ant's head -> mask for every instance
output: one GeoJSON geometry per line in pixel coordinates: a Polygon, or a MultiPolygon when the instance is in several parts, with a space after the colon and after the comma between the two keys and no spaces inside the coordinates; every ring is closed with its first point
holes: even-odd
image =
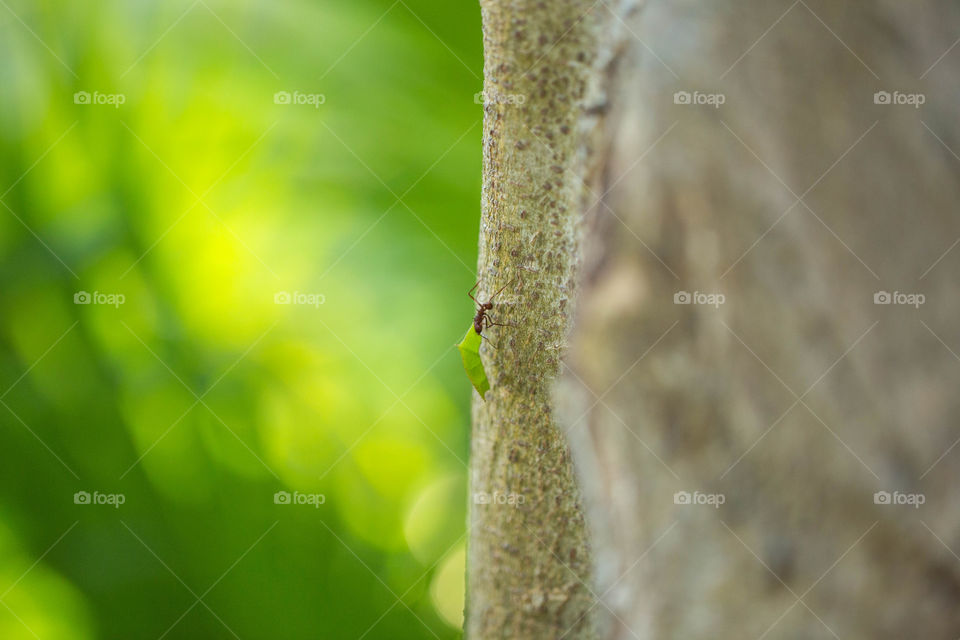
{"type": "Polygon", "coordinates": [[[481,305],[481,309],[489,310],[493,308],[493,303],[489,301],[481,305]]]}

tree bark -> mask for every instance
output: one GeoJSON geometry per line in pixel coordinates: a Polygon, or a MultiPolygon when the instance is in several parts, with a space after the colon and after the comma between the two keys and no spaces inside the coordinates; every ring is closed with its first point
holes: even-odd
{"type": "Polygon", "coordinates": [[[595,549],[599,621],[607,638],[950,638],[960,635],[960,512],[953,492],[960,474],[960,448],[955,449],[960,411],[956,279],[960,232],[960,136],[955,122],[960,85],[960,7],[950,2],[895,3],[715,1],[650,1],[628,24],[633,39],[606,71],[610,106],[591,182],[582,284],[568,360],[571,368],[559,387],[559,419],[569,433],[595,549]],[[874,103],[877,92],[924,95],[923,105],[874,103]],[[925,295],[921,305],[873,303],[882,292],[925,295]],[[924,500],[923,506],[884,504],[883,491],[924,500]],[[725,295],[725,300],[678,298],[681,292],[725,295]]]}
{"type": "Polygon", "coordinates": [[[495,322],[509,324],[483,332],[490,339],[482,353],[492,387],[484,401],[474,398],[471,474],[472,503],[468,558],[466,637],[476,640],[491,638],[594,638],[590,581],[591,563],[585,525],[567,444],[555,421],[550,393],[560,367],[572,306],[572,295],[579,258],[579,228],[585,161],[583,139],[595,123],[583,113],[592,96],[589,85],[604,54],[601,35],[611,15],[591,1],[482,0],[485,65],[484,169],[479,264],[481,302],[502,288],[491,314],[495,322]]]}

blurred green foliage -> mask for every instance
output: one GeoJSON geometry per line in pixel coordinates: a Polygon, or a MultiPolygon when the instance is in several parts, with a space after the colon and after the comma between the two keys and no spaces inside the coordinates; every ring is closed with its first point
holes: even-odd
{"type": "Polygon", "coordinates": [[[0,4],[0,422],[0,638],[84,639],[147,638],[452,638],[460,637],[470,391],[454,346],[473,314],[465,292],[473,283],[480,185],[480,68],[479,10],[475,2],[198,0],[143,1],[3,0],[0,4]],[[120,506],[75,503],[76,492],[123,495],[120,506]],[[322,493],[323,504],[282,504],[300,500],[322,493]]]}

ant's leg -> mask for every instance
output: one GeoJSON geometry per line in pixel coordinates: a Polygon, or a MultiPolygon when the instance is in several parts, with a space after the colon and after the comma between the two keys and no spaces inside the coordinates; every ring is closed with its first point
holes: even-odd
{"type": "Polygon", "coordinates": [[[468,295],[475,303],[477,302],[475,298],[472,294],[472,293],[478,286],[480,282],[480,280],[478,280],[476,284],[468,291],[468,295]]]}
{"type": "Polygon", "coordinates": [[[483,340],[485,340],[491,344],[495,349],[498,349],[498,346],[491,340],[487,337],[482,334],[479,334],[483,340]]]}
{"type": "Polygon", "coordinates": [[[484,320],[486,324],[486,327],[497,326],[504,326],[516,328],[516,325],[505,323],[497,323],[492,320],[489,315],[485,315],[484,320]]]}

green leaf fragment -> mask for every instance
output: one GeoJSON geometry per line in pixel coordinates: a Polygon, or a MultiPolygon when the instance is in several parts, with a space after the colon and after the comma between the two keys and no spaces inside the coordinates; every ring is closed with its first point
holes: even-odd
{"type": "Polygon", "coordinates": [[[458,346],[466,373],[471,382],[483,399],[490,386],[479,353],[482,338],[471,324],[463,340],[458,346]]]}

